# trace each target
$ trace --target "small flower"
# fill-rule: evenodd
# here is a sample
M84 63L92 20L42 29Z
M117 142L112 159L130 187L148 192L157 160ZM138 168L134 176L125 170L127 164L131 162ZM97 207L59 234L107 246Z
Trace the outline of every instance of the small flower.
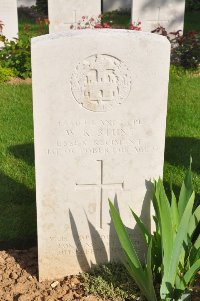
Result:
M93 27L96 29L103 28L102 25L98 24Z
M103 28L111 28L111 27L108 23L104 22L103 24Z

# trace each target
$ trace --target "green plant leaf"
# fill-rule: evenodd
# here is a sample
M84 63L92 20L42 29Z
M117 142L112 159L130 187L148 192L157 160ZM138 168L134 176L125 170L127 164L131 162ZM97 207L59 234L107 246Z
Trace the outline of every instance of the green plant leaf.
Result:
M185 290L186 285L184 281L184 278L179 276L177 273L175 281L175 286L177 291L180 291L180 295L182 291L182 294Z
M198 271L200 268L200 259L198 259L191 267L186 273L184 276L184 280L186 284L186 285L190 283L190 282L194 276Z
M186 174L184 181L181 188L178 205L179 214L180 218L183 214L188 202L189 198L190 198L193 191L192 179L192 175L191 168L192 159L190 159L190 165L189 169Z
M195 210L193 214L190 219L189 226L188 234L190 238L191 237L198 224L200 221L200 204Z
M161 287L161 299L169 294L169 291L167 285L170 284L173 289L176 277L176 272L178 267L180 256L183 246L183 242L187 235L189 221L191 216L194 203L195 196L194 192L193 192L190 198L182 216L176 237L173 244L173 248L170 255L170 260L169 260L167 269L163 277Z
M175 231L176 233L179 223L179 217L178 206L176 198L174 192L172 191L171 209L171 213L172 221L173 231Z
M130 275L134 280L140 289L143 295L147 297L147 300L151 301L150 297L149 299L148 285L148 281L146 273L142 270L138 268L136 268L132 262L127 254L125 253L127 261L123 262L126 268Z
M196 249L200 249L200 237L199 235L194 244L194 246Z
M119 240L124 251L136 268L142 268L141 264L138 258L137 254L129 237L126 230L124 225L121 219L117 210L114 206L110 200L109 201L110 211L111 215Z
M159 179L157 183L156 188L154 202L155 206L153 207L157 207L157 211L156 213L158 217L158 221L160 225L161 233L162 252L163 254L163 266L165 272L168 268L169 262L171 257L171 253L173 246L173 232L171 214L171 210L170 206L169 201L165 193L164 187L162 181Z
M151 240L148 247L147 258L147 262L146 267L147 275L148 283L147 281L149 294L151 296L151 300L157 300L157 299L153 283L152 265L151 263L152 261L152 255L151 257L152 249L152 240Z
M117 210L114 206L110 200L109 201L110 211L113 222L121 245L126 257L126 261L124 264L128 271L135 281L143 294L149 301L156 301L156 298L153 293L154 288L152 286L152 279L149 281L147 270L143 268L139 260L136 252L128 235L124 225Z
M152 237L151 233L149 232L144 224L140 218L136 215L132 209L130 209L135 220L137 224L144 239L147 245L149 245L150 242Z

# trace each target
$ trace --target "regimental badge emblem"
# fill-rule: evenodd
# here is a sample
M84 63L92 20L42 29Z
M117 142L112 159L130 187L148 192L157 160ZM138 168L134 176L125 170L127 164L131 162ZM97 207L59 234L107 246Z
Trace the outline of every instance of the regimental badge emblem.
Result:
M71 78L71 85L72 93L77 102L84 108L91 111L98 112L103 112L111 110L117 106L123 104L126 100L130 92L131 86L131 78L130 73L126 65L120 60L112 56L104 54L99 55L93 55L87 58L82 62L78 64Z

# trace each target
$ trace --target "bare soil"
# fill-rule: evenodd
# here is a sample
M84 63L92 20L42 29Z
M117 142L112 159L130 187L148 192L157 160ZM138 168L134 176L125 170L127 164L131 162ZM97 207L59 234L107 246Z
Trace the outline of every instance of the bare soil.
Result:
M23 78L14 77L10 79L7 83L12 84L31 84L32 83L32 79L31 78L21 79Z
M0 251L0 301L69 301L73 300L88 301L98 301L102 300L93 296L85 296L84 290L79 276L73 276L67 277L58 281L47 281L40 283L37 279L38 272L37 267L37 248L33 248L28 250L20 250Z
M28 250L18 250L0 251L0 301L70 301L75 300L84 301L104 301L101 299L94 296L85 296L84 288L80 276L70 276L57 281L47 281L40 283L37 279L38 272L37 265L37 248L32 248ZM192 300L195 301L200 301L200 276L198 278L194 288ZM110 300L103 300L108 301Z

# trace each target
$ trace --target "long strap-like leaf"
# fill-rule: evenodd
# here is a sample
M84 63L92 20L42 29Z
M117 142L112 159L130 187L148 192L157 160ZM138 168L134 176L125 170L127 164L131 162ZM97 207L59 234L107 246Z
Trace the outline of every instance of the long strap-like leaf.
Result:
M151 240L151 233L149 232L144 224L140 218L136 215L132 209L130 209L135 220L137 224L137 226L138 226L146 244L149 245L149 244Z
M194 191L193 193L189 200L181 219L177 234L173 244L173 247L170 254L170 259L168 263L168 268L164 275L162 282L161 289L161 297L168 294L169 290L168 288L169 284L173 289L175 281L176 277L176 272L178 267L180 254L183 247L183 242L187 234L189 221L190 216L191 216L194 203L195 196Z
M135 266L137 268L142 268L141 264L138 258L137 254L131 241L128 235L124 225L121 219L117 210L114 206L110 200L109 201L110 211L113 222L120 242L123 249Z
M186 284L189 284L192 278L195 274L196 273L197 273L200 268L200 259L198 259L191 267L186 273L184 276L184 280Z
M157 301L153 285L153 278L149 279L149 275L150 271L147 272L147 270L145 267L143 268L138 258L137 254L131 241L128 235L124 225L118 212L110 200L109 201L110 211L113 222L120 242L123 250L125 254L127 261L125 265L129 273L134 279L137 284L144 295L149 301ZM151 248L150 246L150 251L148 252L151 252ZM151 257L150 259L147 260L151 260ZM149 254L148 257L150 256Z
M180 217L182 216L187 205L189 198L190 198L193 191L192 179L192 175L191 168L192 159L190 159L190 167L186 175L183 183L181 188L178 205L179 213Z

